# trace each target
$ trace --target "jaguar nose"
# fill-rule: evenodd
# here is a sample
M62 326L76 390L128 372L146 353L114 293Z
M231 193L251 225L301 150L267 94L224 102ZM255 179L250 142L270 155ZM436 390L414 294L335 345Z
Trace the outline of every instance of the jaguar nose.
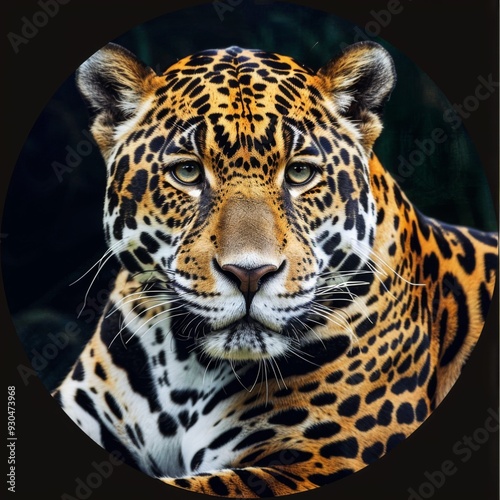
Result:
M265 265L255 268L247 268L236 265L226 264L221 267L225 275L237 283L246 300L247 311L248 311L252 300L258 290L265 279L278 272L278 268L274 265Z
M267 274L276 272L278 268L273 265L264 265L253 269L249 269L235 265L228 264L221 267L227 273L234 275L239 281L239 288L243 294L254 293L259 289L262 278Z

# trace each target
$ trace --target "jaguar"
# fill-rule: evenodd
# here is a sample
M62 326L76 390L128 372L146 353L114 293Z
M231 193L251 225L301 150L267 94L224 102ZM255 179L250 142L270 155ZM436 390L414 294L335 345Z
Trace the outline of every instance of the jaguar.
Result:
M371 41L351 45L316 72L287 56L237 47L202 51L179 60L160 75L123 47L110 43L90 57L77 70L76 83L90 111L92 133L106 163L107 181L104 209L104 230L108 248L97 268L114 258L122 266L95 332L70 371L53 394L66 413L86 434L107 450L119 452L126 463L170 485L205 494L232 497L274 497L316 488L354 473L388 453L427 419L453 386L480 335L492 297L496 274L498 235L442 222L419 213L375 155L372 147L382 131L382 112L396 82L395 64L386 49Z

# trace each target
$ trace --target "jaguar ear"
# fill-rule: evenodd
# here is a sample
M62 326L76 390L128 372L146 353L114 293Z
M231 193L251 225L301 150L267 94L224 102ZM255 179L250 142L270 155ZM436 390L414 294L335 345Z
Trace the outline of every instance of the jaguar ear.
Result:
M337 58L332 60L319 70L318 75L323 78L327 90L332 94L338 110L343 116L350 118L360 131L362 140L366 149L370 150L382 130L381 116L385 103L389 98L396 81L396 74L393 61L388 52L377 43L366 41L351 45Z
M91 130L105 158L114 143L114 131L120 123L132 117L153 87L154 71L141 62L130 52L121 46L110 43L95 53L78 68L76 75L76 84L88 105L93 120Z

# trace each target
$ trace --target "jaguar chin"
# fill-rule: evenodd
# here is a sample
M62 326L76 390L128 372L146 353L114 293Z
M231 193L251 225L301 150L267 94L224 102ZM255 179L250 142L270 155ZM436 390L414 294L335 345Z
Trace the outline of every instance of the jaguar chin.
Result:
M285 334L271 330L255 320L244 318L224 329L217 331L213 331L198 341L198 344L202 352L215 359L225 359L238 361L257 360L262 360L277 357L286 354L289 350L291 346L291 339Z

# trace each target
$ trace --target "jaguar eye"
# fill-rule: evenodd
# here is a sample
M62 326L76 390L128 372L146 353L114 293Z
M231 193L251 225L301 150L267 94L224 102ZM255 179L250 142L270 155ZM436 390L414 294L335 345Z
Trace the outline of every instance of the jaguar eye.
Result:
M314 177L315 173L315 169L310 164L302 162L294 162L287 167L285 175L286 180L289 184L297 186L305 184L309 182Z
M171 171L171 175L179 182L183 184L190 185L194 185L199 183L202 179L202 169L201 165L194 161L186 161L175 164Z

